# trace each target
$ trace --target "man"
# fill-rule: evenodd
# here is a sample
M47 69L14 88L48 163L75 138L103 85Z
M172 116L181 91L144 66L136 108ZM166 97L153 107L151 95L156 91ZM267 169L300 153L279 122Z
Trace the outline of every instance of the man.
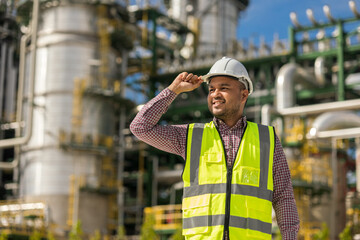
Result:
M253 86L246 69L241 63L234 59L223 57L214 64L207 75L201 77L184 72L178 75L172 83L157 96L146 104L136 116L130 126L131 132L141 140L159 149L182 156L186 160L183 174L184 192L182 207L183 211L183 234L186 239L271 239L272 205L275 210L279 227L282 235L282 239L296 239L299 226L299 220L294 198L290 174L284 153L279 140L274 131L273 127L260 125L247 121L243 113L248 96L253 90ZM174 99L181 93L191 91L199 87L204 81L208 83L209 91L207 99L208 107L214 118L210 123L202 124L166 125L157 125L160 119Z

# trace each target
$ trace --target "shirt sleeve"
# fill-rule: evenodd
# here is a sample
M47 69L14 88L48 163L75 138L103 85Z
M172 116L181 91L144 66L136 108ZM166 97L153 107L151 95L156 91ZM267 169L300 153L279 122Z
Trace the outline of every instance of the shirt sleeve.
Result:
M290 172L282 146L277 136L276 137L275 150L274 154L273 171L274 186L273 199L273 205L276 215L278 225L280 229L283 240L293 240L297 239L297 234L299 230L299 218L295 201L294 196Z
M130 124L130 130L137 138L154 147L164 151L178 155L185 158L187 124L179 125L162 125L158 124L161 117L168 109L171 103L173 102L177 95L167 88L166 88L154 98L145 104Z

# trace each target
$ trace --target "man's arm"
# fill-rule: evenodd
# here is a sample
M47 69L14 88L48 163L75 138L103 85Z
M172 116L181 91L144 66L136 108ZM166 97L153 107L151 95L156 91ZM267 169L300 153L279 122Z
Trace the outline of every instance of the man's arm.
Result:
M169 87L161 92L160 94L143 106L130 125L130 130L136 137L150 145L151 145L161 150L179 155L185 158L186 138L187 125L159 125L158 123L161 117L167 110L170 105L179 93L187 91L191 91L196 88L199 87L202 81L198 76L186 73L180 73Z
M291 177L290 172L283 149L282 148L280 141L276 135L276 141L274 158L273 173L274 183L273 206L275 210L278 224L282 235L282 240L293 240L297 239L297 234L299 230L299 218L295 201L293 191Z

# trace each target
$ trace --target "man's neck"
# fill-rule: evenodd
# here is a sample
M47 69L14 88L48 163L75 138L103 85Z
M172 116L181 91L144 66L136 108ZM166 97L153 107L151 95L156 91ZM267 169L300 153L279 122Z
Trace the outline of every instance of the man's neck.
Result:
M243 118L246 116L243 116L239 118L240 119L235 120L228 122L230 121L224 121L224 120L220 118L214 117L214 119L217 123L218 124L222 123L226 125L229 128L231 128L235 126L239 121L243 121Z

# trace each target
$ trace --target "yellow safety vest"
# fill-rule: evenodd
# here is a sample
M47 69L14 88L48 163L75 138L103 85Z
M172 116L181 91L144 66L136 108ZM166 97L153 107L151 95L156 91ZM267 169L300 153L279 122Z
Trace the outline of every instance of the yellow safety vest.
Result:
M271 239L272 217L273 175L272 171L275 136L273 127L248 122L242 138L236 158L232 167L228 168L226 162L226 156L223 143L214 122L203 124L190 124L188 128L187 140L186 161L183 174L184 188L182 207L183 213L183 234L186 239L196 240L205 239L222 239L225 231L229 233L230 240L241 239Z

